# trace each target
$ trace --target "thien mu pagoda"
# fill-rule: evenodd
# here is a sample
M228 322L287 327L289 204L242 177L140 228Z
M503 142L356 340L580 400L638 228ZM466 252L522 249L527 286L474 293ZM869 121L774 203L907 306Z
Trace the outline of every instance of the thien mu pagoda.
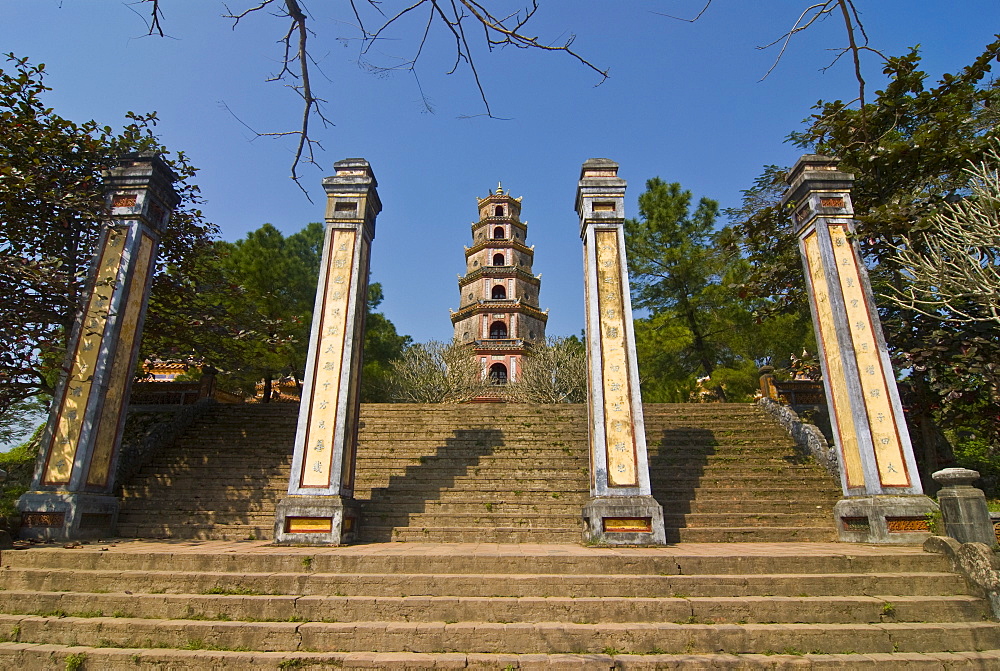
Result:
M472 224L473 246L465 248L466 274L459 277L460 307L451 313L456 342L471 345L486 375L497 385L517 380L521 357L532 344L544 342L547 312L539 309L540 276L532 275L534 248L526 245L527 223L520 220L521 198L513 198L498 185L496 191L478 201L479 221Z

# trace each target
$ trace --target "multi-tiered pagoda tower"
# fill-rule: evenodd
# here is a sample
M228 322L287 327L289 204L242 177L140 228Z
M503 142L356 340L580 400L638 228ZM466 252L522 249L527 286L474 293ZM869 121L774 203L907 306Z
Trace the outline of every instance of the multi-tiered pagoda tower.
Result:
M526 246L527 223L520 221L521 198L513 198L498 185L497 191L482 199L478 199L479 221L472 224L473 246L465 248L467 270L465 276L459 276L460 308L451 314L457 341L472 346L483 370L497 385L518 379L521 358L532 344L544 342L547 313L539 309L540 276L532 275L534 246Z

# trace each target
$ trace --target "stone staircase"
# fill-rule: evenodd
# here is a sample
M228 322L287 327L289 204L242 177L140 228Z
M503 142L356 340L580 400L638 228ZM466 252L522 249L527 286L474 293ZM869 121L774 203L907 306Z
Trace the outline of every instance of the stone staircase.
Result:
M71 547L42 547L0 552L0 669L301 669L306 668L645 669L690 668L945 669L1000 669L1000 623L989 621L986 601L968 595L963 579L949 571L946 558L911 547L872 547L831 544L694 544L657 548L589 548L576 545L507 545L392 543L334 548L274 548L263 542L137 541Z
M394 404L362 405L356 490L363 512L361 541L496 542L578 542L582 536L580 512L589 494L586 413L583 405L484 404L455 406ZM744 404L666 404L645 406L653 494L664 507L668 542L797 541L833 541L832 508L840 493L832 476L804 459L783 430L755 406ZM297 406L220 406L201 418L176 445L161 454L124 487L119 532L123 538L271 539L275 503L286 492Z
M361 541L498 542L579 542L582 538L581 512L588 496L589 484L585 406L567 405L484 404L456 406L388 405L365 406L358 458L356 498L362 501Z
M829 473L806 458L777 423L753 404L647 404L644 408L652 493L663 508L668 542L744 542L836 541L831 512L841 493L839 484Z

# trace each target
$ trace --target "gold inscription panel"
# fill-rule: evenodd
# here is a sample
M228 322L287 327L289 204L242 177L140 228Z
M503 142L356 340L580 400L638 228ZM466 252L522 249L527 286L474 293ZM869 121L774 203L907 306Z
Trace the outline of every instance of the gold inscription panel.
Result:
M595 230L599 321L605 425L605 436L609 486L638 486L630 389L628 379L628 366L623 309L623 289L621 279L621 257L619 251L617 230Z
M901 441L898 434L884 369L873 331L873 325L863 289L854 248L847 236L847 228L843 224L829 228L842 292L844 298L849 328L857 362L868 420L870 426L881 483L887 486L909 486L910 482L905 466Z
M357 429L355 425L357 418L355 407L348 406L346 417L343 458L343 468L341 474L341 487L348 492L352 492L354 487L356 454L357 450ZM358 402L360 391L361 377L360 373L363 362L363 350L361 345L363 341L363 321L355 320L355 333L350 336L354 338L355 344L353 348L353 370L358 371L351 381L352 389L347 402ZM370 246L362 241L359 258L359 279L362 273L366 273L369 266Z
M301 481L303 487L326 487L330 486L333 445L336 432L337 402L343 365L348 303L351 291L353 260L356 233L351 230L333 230L331 234L329 264L327 270L324 299L315 358L310 403L310 413L303 454L303 469Z
M91 392L93 377L101 348L105 323L109 312L111 299L121 262L125 231L118 229L110 229L99 258L96 284L87 304L78 343L74 353L49 451L43 481L47 485L67 484L70 479L82 428L84 416Z
M138 323L145 295L145 288L151 265L154 243L150 236L142 234L138 252L125 300L114 360L112 364L107 391L98 425L93 454L87 477L87 485L103 486L107 483L125 391L133 366L132 350L138 333Z
M843 453L846 474L847 486L851 488L865 486L863 468L846 385L846 379L837 338L827 282L820 254L818 235L814 230L803 239L803 244L810 281L813 291L820 335L833 402L841 448Z
M604 532L630 533L651 533L652 529L651 522L651 518L647 517L641 518L602 518Z
M286 517L286 533L330 533L332 530L332 518L310 517Z

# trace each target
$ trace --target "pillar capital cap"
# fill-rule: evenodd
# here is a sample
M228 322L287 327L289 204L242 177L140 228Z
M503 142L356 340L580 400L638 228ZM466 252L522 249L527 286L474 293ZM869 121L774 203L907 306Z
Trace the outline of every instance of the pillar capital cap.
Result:
M575 209L581 218L581 227L587 221L595 218L605 220L610 223L616 220L620 221L624 219L624 196L627 185L627 181L617 176L619 164L611 159L603 158L590 158L582 164L575 201ZM592 202L595 198L607 201L604 207L599 208L596 217ZM607 204L614 204L611 208L607 208Z
M159 153L149 151L128 153L119 157L117 166L104 172L103 177L106 192L109 196L118 193L148 190L154 193L166 209L171 210L179 204L180 197L173 188L173 183L178 179L176 174L172 171Z
M326 179L361 177L367 177L377 187L377 181L369 163L366 159L360 158L349 158L334 162L335 177Z
M373 225L375 216L380 213L382 206L377 190L378 183L369 162L362 158L347 158L334 163L335 175L323 178L322 183L328 199L327 220L335 219L364 217L370 219ZM363 197L367 201L364 213L356 209L352 215L337 216L333 200L356 200ZM374 229L370 234L374 238Z
M802 201L808 192L816 190L827 190L850 191L854 181L854 174L840 171L838 167L839 159L827 156L815 154L807 154L800 157L784 179L789 188L782 200L782 204L793 207Z
M933 480L945 487L964 486L970 486L974 482L980 478L980 472L971 469L961 468L947 468L934 472L932 475Z

